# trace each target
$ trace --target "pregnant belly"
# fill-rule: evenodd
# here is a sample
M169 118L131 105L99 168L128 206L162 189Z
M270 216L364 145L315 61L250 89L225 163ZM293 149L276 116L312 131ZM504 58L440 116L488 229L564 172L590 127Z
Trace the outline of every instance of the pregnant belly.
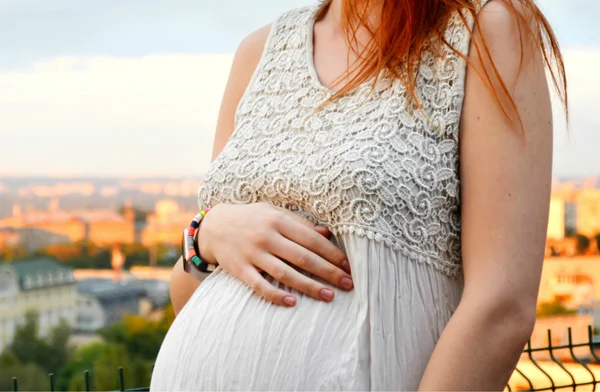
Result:
M368 343L365 329L366 309L362 309L355 291L349 293L337 290L334 302L325 303L297 293L297 305L292 308L277 306L253 293L246 285L219 269L204 281L175 320L163 343L154 368L151 389L157 390L331 390L368 389ZM280 284L282 289L291 290Z

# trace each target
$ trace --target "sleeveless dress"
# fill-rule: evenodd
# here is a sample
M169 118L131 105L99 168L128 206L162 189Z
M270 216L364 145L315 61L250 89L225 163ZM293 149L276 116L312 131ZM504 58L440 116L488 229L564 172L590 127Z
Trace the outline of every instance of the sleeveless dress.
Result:
M151 391L250 390L416 390L439 337L460 302L462 291L458 138L466 67L465 60L448 48L442 50L443 57L425 51L417 77L416 91L422 110L408 104L405 89L399 81L381 77L372 92L372 81L366 82L347 95L318 111L314 110L333 93L319 82L312 60L313 27L318 5L286 11L272 26L263 55L236 112L235 129L220 155L211 163L199 190L200 209L222 203L246 203L267 202L290 209L332 230L332 241L348 255L355 287L350 293L338 290L331 304L315 300L269 278L271 283L298 295L295 308L279 307L261 298L242 282L219 268L205 279L176 318L163 343L153 371ZM460 54L468 54L473 17L454 15L444 37Z

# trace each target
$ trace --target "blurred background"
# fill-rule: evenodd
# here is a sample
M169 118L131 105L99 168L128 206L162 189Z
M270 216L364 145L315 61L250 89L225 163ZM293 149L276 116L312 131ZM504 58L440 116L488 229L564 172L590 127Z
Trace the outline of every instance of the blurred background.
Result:
M20 377L22 389L46 389L45 373L55 372L59 389L84 389L84 369L93 371L96 389L117 389L114 366L124 366L130 385L147 386L152 363L173 316L168 297L168 278L178 253L181 230L195 213L197 189L210 158L217 113L234 52L241 39L288 9L309 4L312 0L159 1L155 0L0 0L0 390L12 388L12 376ZM596 0L538 0L538 4L556 30L565 58L569 84L571 126L568 132L558 101L555 112L555 141L554 180L545 264L539 300L539 317L533 339L543 345L551 328L556 344L566 343L568 326L579 339L588 339L587 325L600 325L600 118L597 114L600 97L600 3Z

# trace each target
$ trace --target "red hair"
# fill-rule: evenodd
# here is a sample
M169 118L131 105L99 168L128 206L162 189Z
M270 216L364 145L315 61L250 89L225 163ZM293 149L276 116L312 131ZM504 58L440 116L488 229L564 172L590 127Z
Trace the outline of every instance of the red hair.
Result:
M458 12L463 22L467 25L466 14L470 13L475 21L471 35L479 29L476 16L482 0L341 0L343 4L342 25L346 33L351 50L357 54L358 60L340 79L350 75L348 82L339 89L328 101L333 100L349 92L367 80L373 75L379 75L381 71L386 70L394 77L401 80L406 88L408 96L415 104L419 105L415 92L417 72L422 53L434 39L446 46L469 62L465 56L455 50L444 38L444 34L451 18ZM530 34L541 50L546 65L549 69L554 84L566 109L568 105L566 77L563 60L556 37L549 23L533 0L508 0L504 2L521 22L518 26L524 26L526 31L521 31L521 61L523 57L523 33ZM506 109L502 104L500 93L507 98L512 110L517 113L516 104L492 61L484 41L481 45L474 41L475 49L480 56L485 55L491 63L492 75L484 68L482 77L493 91L505 114L510 118ZM356 33L361 26L370 34L370 40L363 51L359 51ZM375 30L366 19L372 16L367 12L373 9L371 3L375 3L381 11L377 18L379 22ZM321 18L332 0L326 0L317 17ZM500 91L493 88L493 79L497 82ZM514 2L518 3L524 12L519 12Z

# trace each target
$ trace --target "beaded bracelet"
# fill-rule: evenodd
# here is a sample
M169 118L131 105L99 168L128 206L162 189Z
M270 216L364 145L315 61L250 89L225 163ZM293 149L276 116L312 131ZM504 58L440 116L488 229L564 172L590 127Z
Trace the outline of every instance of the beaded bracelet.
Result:
M201 211L195 216L190 224L190 226L183 231L182 247L183 259L183 267L185 272L189 273L191 270L191 265L193 265L200 271L205 273L212 272L209 269L210 264L206 263L199 256L198 242L194 241L194 237L199 227L200 223L209 211L210 207Z

